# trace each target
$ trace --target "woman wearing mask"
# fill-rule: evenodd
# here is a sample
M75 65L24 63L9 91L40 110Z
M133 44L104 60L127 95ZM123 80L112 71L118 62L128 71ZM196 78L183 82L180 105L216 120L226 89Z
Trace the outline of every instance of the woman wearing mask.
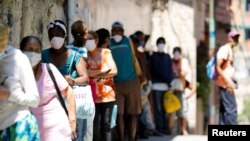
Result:
M86 39L87 32L87 28L85 23L83 21L79 20L75 22L74 22L71 27L71 32L73 36L74 40L72 44L66 46L69 48L75 51L79 52L79 55L80 53L85 60L87 57L87 51L85 47L84 47Z
M73 36L74 40L72 44L67 46L69 48L73 50L78 52L83 58L85 61L87 58L87 51L85 47L84 47L85 45L87 33L87 29L86 25L83 21L79 20L75 22L74 22L71 27L71 32ZM86 134L84 136L84 141L92 141L93 139L93 129L94 113L93 116L91 116L86 119L84 119L84 123L86 127ZM92 92L93 94L93 91Z
M56 78L56 82L61 92L66 98L68 105L68 118L57 97L57 93L53 82L48 72L47 68L47 64L41 62L41 54L42 46L41 42L37 37L33 36L28 36L23 38L20 44L20 48L23 53L27 55L31 63L37 84L40 97L40 102L38 108L31 108L32 113L34 114L38 122L41 140L42 141L52 141L59 140L70 141L76 137L76 132L75 109L75 104L74 97L72 89L67 82L54 65L49 64L55 78ZM55 118L59 116L61 118Z
M187 99L189 99L195 92L196 91L194 86L188 81L187 76L190 70L189 64L188 63L186 59L182 57L181 47L175 47L173 51L173 63L172 61L173 67L174 79L171 84L171 88L180 100L182 105L180 109L177 112L178 119L181 126L181 134L186 135L188 134L187 127L187 119L188 103ZM185 89L187 88L191 90L190 94L188 95L185 94Z
M59 20L55 20L51 22L50 22L48 26L48 34L51 45L51 48L43 50L42 55L42 61L45 63L50 63L54 64L59 71L64 77L69 84L71 86L75 84L79 85L88 83L88 77L86 68L85 63L83 59L80 54L75 51L72 50L65 47L66 42L65 39L67 34L65 25L63 21ZM84 124L84 120L82 119L77 119L77 137L76 141L83 141L83 139L86 129L86 124ZM70 66L71 63L73 59L73 64L71 69Z
M108 30L104 28L100 28L102 29L98 29L96 32L99 38L99 41L97 47L102 48L109 48L110 38L110 34Z
M35 108L39 103L39 96L34 77L32 74L32 69L29 62L28 58L19 50L7 45L8 41L9 31L8 26L0 22L0 84L0 140L9 141L25 140L26 141L40 141L39 131L36 120L29 110L29 106Z
M96 86L96 101L95 99L96 107L96 112L94 122L94 133L93 140L96 141L111 141L111 121L112 113L115 102L115 95L113 78L117 73L117 69L110 50L105 48L97 48L98 40L98 36L96 32L90 31L88 34L85 47L88 51L88 58L87 63L88 73L91 79L95 82Z

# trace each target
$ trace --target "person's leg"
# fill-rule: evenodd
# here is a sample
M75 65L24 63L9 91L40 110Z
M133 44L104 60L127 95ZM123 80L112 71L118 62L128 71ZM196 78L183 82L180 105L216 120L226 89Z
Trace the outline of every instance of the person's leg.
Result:
M76 123L77 121L77 138L73 141L83 141L84 140L84 136L86 135L87 121L86 119L77 119Z
M126 110L126 114L128 117L129 141L135 141L136 138L137 124L138 115L141 113L141 104L140 87L140 83L138 78L127 82L127 89L130 90L126 93L125 102Z
M101 113L100 109L101 111L100 106L99 104L96 104L95 114L94 121L94 125L93 129L94 127L93 132L93 141L100 141L100 123Z
M137 117L139 116L135 115L129 115L129 121L128 122L129 126L128 130L129 128L129 141L135 141L137 126Z
M166 124L166 122L165 113L163 112L164 108L163 110L162 100L163 102L162 96L162 92L160 91L153 90L153 95L154 105L155 117L156 129L160 131L160 132L164 132Z
M221 95L222 105L224 109L224 112L222 113L224 118L224 121L225 125L236 125L237 123L237 106L236 102L235 95L228 92L226 89L220 88Z
M124 116L125 102L124 89L126 92L126 86L125 88L124 83L118 82L115 83L116 91L116 99L118 108L117 123L117 127L116 127L119 140L120 141L124 141L125 137L124 139Z
M110 141L112 140L111 127L111 123L112 113L114 105L114 102L107 102L109 103L104 103L102 104L103 108L101 120L101 128L102 140L106 141Z

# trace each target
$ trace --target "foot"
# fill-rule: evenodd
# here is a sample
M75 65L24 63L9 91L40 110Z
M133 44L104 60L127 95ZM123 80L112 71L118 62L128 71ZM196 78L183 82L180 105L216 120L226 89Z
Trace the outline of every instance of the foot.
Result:
M181 134L184 135L189 135L188 131L187 130L183 130Z
M146 132L142 132L139 137L142 139L148 139L149 137L147 133Z

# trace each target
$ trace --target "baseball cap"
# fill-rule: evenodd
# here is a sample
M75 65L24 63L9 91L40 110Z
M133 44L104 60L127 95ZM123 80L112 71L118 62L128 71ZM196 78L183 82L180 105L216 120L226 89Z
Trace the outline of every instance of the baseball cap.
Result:
M123 29L123 25L120 21L116 21L112 24L112 28L119 28Z
M236 31L231 31L228 33L228 37L232 37L239 36L241 35Z

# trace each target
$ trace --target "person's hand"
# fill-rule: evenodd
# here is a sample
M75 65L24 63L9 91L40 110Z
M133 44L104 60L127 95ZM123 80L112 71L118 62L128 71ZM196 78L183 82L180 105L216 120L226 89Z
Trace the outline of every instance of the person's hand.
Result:
M0 100L4 100L8 99L8 98L10 94L9 90L6 88L2 86L0 86Z
M230 94L234 94L234 90L232 86L231 85L227 85L226 88L226 89Z
M103 67L102 66L101 73L107 73L112 70L111 69L111 68L106 65Z
M69 120L71 131L71 136L72 140L76 139L77 138L76 125L76 120Z
M66 81L70 84L69 85L73 86L75 84L74 80L71 76L67 75L65 77Z

